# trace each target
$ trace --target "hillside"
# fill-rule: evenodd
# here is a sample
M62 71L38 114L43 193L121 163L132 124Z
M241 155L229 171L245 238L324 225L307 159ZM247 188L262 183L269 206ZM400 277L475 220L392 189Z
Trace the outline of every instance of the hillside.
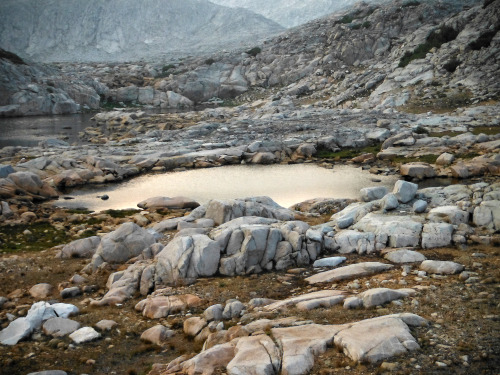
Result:
M205 52L237 45L242 42L251 41L280 32L282 28L275 23L247 10L222 7L203 0L151 0L146 3L129 0L112 0L104 2L97 0L82 1L70 0L62 2L55 0L7 0L0 3L0 47L39 62L62 61L134 61L172 53L185 54Z

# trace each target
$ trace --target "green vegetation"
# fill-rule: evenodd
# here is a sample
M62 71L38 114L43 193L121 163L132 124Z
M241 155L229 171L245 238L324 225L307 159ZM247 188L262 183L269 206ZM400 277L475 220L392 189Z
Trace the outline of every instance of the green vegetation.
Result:
M168 71L175 68L175 65L171 64L169 64L162 67L162 73L166 74L166 73L170 72Z
M376 145L374 146L369 146L362 148L347 148L337 152L333 152L329 150L323 149L318 149L318 150L315 156L318 158L327 159L334 159L338 160L343 159L351 159L355 157L363 154L370 153L377 154L380 150L380 145Z
M483 134L490 135L496 135L500 133L500 126L477 126L479 127L475 127L470 131L475 135Z
M103 213L107 214L114 218L125 218L135 214L141 211L142 210L136 209L130 209L118 210L110 209L103 212Z
M251 56L255 57L262 51L260 47L255 47L245 52Z
M372 24L371 23L370 21L366 21L362 23L362 27L365 28L370 28Z
M74 209L66 209L65 212L69 214L89 214L93 211L91 211L85 208L78 208Z
M433 48L440 48L442 44L449 42L455 39L458 35L458 31L448 26L441 26L438 31L435 30L431 32L427 38L425 43L420 45L413 51L407 51L400 60L399 67L404 67L408 65L411 61L418 59L425 58L426 54Z
M70 239L66 231L62 229L58 229L47 222L37 222L30 224L19 224L2 226L0 230L0 250L7 252L12 252L24 250L31 251L40 251L65 243L69 242ZM26 230L30 231L25 234Z
M208 58L210 59L205 60L205 64L207 65L211 65L216 62L215 61L213 58Z
M349 15L345 15L341 18L339 22L343 24L347 24L351 23L354 19L354 16L350 14Z

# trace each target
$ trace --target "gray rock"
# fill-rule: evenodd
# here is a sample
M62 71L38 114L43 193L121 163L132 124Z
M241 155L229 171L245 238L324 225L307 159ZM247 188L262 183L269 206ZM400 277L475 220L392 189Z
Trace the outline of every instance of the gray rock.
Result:
M133 223L130 222L123 224L116 230L102 237L101 241L96 252L92 258L92 268L94 272L103 262L114 263L122 263L132 258L141 254L143 250L147 248L156 242L154 236L144 229Z
M383 198L387 193L387 188L383 186L378 186L380 187L372 187L364 188L360 190L361 197L363 201L368 202L379 199Z
M399 202L396 196L392 193L385 195L381 200L381 204L382 208L384 211L388 211L393 210L399 207Z
M95 340L101 337L101 335L91 327L84 327L79 329L68 336L73 340L71 341L76 342L74 343L79 344Z
M199 203L189 198L179 196L171 198L167 197L155 197L144 200L137 204L137 206L143 209L149 210L154 209L170 209L177 208L181 209L186 208L195 208L201 205Z
M0 332L0 343L3 345L16 345L20 341L30 336L34 328L32 326L31 322L26 318L18 318L9 324L9 326Z
M14 168L10 165L8 165L0 164L0 178L5 178L10 174L15 172Z
M29 292L32 297L38 299L45 299L52 294L53 288L53 286L49 284L45 283L40 283L42 284L37 284L30 288Z
M66 288L61 291L60 294L62 299L72 298L78 296L82 294L82 290L77 286L74 287Z
M418 252L407 249L398 249L400 250L390 251L383 257L393 263L399 264L404 263L408 263L421 262L427 259L423 254Z
M2 216L7 219L12 218L14 215L13 211L10 208L9 204L6 202L2 201L1 203L0 201L0 216Z
M398 180L395 184L393 192L398 199L401 203L407 203L411 201L415 196L416 193L418 189L418 185L416 184L401 180Z
M257 336L244 337L239 340L235 348L235 357L227 364L227 374L264 374L269 375L278 373L281 366L281 358L279 349L270 337L266 335L255 335Z
M245 307L240 301L236 300L229 300L224 308L224 310L222 314L222 317L227 320L234 318L240 317L241 312L243 311Z
M430 210L427 216L428 220L440 222L445 221L451 224L457 225L463 223L468 223L469 213L460 209L459 207L455 206L440 206Z
M452 225L447 223L426 223L423 228L421 245L423 249L430 248L450 246L454 229Z
M433 167L427 163L417 162L413 163L408 163L400 166L400 174L403 176L413 177L418 179L431 178L436 176L436 173Z
M413 207L413 211L416 213L424 213L427 208L428 204L426 201L422 200L418 200L414 202Z
M343 308L346 309L355 309L363 306L363 301L361 298L355 297L349 297L344 300Z
M72 320L58 317L47 320L42 326L43 332L47 335L55 337L62 337L70 334L80 328L80 323Z
M339 281L348 279L352 279L360 277L367 276L393 269L392 265L376 262L365 262L346 266L323 272L316 274L305 279L310 284Z
M473 214L473 221L475 225L490 228L497 230L500 229L500 200L490 200L481 202L480 206L476 207Z
M362 299L364 307L368 308L371 307L382 305L388 302L399 299L407 297L409 295L408 291L402 290L397 290L385 288L373 288L361 293L359 297Z
M84 239L76 240L64 246L61 252L61 258L71 258L75 257L82 258L91 258L96 251L100 243L101 239L99 236L92 236Z
M461 264L450 261L448 261L424 260L420 265L420 269L432 274L454 274L459 273L464 270L465 267Z
M436 165L444 166L447 165L451 164L455 160L455 156L453 154L447 153L443 153L438 157L436 161Z
M213 321L221 321L223 317L223 314L224 308L221 304L217 304L209 307L204 311L204 316L205 318L208 322Z
M162 325L157 325L152 327L142 333L140 339L143 341L149 342L160 346L165 343L166 340L174 336L175 332Z
M68 374L64 371L60 370L44 370L46 371L33 372L26 375L66 375Z
M327 257L329 258L324 258L316 260L313 265L313 267L335 267L345 261L347 259L344 257Z
M158 282L171 283L175 283L182 280L188 281L193 280L199 277L205 277L214 275L218 269L221 250L219 243L202 234L198 234L192 236L182 237L178 237L171 241L157 256L156 275Z
M109 331L118 324L114 321L112 320L102 320L95 324L95 327L102 331Z

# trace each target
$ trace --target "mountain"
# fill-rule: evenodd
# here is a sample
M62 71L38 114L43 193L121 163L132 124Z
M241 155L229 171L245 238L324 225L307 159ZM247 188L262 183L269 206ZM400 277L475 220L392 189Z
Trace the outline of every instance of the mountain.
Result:
M323 16L333 12L353 5L360 0L276 0L272 1L264 0L209 0L213 3L234 8L237 7L245 8L262 15L274 21L287 28L297 26L306 22Z
M204 0L148 0L144 1L128 0L64 0L3 0L0 4L0 48L16 53L22 57L44 62L59 61L118 61L135 60L166 55L171 53L186 54L205 52L239 45L244 42L254 42L260 38L279 33L283 29L278 24L248 10L223 7Z

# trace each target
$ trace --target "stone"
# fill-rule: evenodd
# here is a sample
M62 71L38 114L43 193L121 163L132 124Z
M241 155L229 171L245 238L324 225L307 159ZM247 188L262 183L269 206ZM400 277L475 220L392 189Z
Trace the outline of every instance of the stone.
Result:
M396 196L392 193L386 195L380 200L382 208L385 212L388 211L393 210L399 207L399 202Z
M176 369L187 374L211 374L215 373L215 369L225 368L235 355L235 350L236 342L232 341L232 342L214 346L202 352L190 359L184 362L178 367Z
M72 298L78 296L82 294L82 290L77 286L72 287L63 289L60 293L61 298L65 299L70 298Z
M273 328L271 331L273 336L282 350L282 374L293 375L298 375L307 374L314 367L315 357L325 352L327 348L332 343L334 336L341 330L340 326L324 326L316 324L303 325L303 326L283 328Z
M198 317L192 317L187 319L186 319L183 324L183 329L185 334L190 337L194 337L198 335L198 333L200 333L203 328L207 326L207 322L205 319Z
M322 290L319 291L308 293L293 297L266 305L263 309L266 311L274 311L280 309L287 308L291 306L298 306L302 303L303 309L309 309L318 307L322 304L327 305L326 307L332 306L332 305L340 302L346 297L346 293L342 291L334 290ZM307 305L310 301L314 305Z
M223 317L223 313L224 307L220 304L216 304L207 308L204 312L204 317L208 322L215 321L221 321Z
M62 337L68 335L72 333L80 328L80 323L77 322L70 319L56 317L48 320L44 323L42 327L44 334L55 337Z
M422 224L409 216L396 216L374 213L370 213L361 219L353 228L359 231L366 232L370 232L376 235L378 241L384 248L386 244L391 247L397 248L404 247L414 247L419 245L422 228Z
M101 337L101 335L91 327L84 327L79 329L71 334L69 336L74 343L79 344L92 341L97 339Z
M445 247L450 245L452 240L453 231L454 231L453 225L446 223L428 223L424 225L422 233L422 240L421 245L424 249L428 248Z
M433 167L427 163L417 162L409 163L401 165L400 169L400 173L402 176L406 176L419 179L421 180L427 178L431 178L436 176L436 173Z
M206 277L214 275L218 271L221 249L220 244L207 236L202 234L174 238L157 256L156 275L158 282L168 284L174 284L182 280L186 282L190 282L200 277Z
M0 164L0 178L5 178L10 174L15 172L14 168L10 165L8 165Z
M416 193L418 189L418 185L413 183L401 180L398 180L395 184L393 192L398 199L401 203L407 203L411 201L415 196Z
M390 261L390 262L399 264L404 263L408 263L421 262L427 259L423 254L416 251L411 250L407 249L399 249L392 251L388 252L384 257L385 259Z
M244 374L255 374L270 375L279 373L281 365L281 358L279 349L270 337L266 335L255 335L257 336L244 337L238 340L235 349L235 355L231 361L226 365L227 373L231 375Z
M393 269L392 265L376 262L365 262L350 265L319 273L305 279L309 284L313 284L338 281L350 279L354 279L360 277L367 276Z
M187 208L192 209L196 208L201 205L192 199L185 197L179 196L177 197L155 197L144 200L137 204L137 206L143 209L147 210L170 209L183 209Z
M463 223L468 223L469 213L460 209L459 207L455 206L440 206L430 210L426 218L431 221L445 221L451 224L456 225Z
M45 182L42 182L40 178L37 174L30 172L16 172L8 175L5 180L8 182L12 182L15 186L17 191L15 193L19 194L19 193L42 199L49 199L58 197L58 193L51 187ZM1 191L2 190L0 187L0 196L2 196Z
M159 346L163 345L167 339L174 336L175 332L160 324L148 329L141 334L140 339L143 341L149 342Z
M30 288L29 292L32 297L38 299L45 299L52 294L53 288L52 284L42 283L41 284L37 284Z
M77 306L70 304L60 303L56 303L51 305L52 309L56 312L55 313L58 317L67 318L71 316L74 316L79 314L79 310Z
M442 274L449 275L459 273L464 270L464 266L458 263L450 261L425 260L421 263L420 268L422 270L432 274Z
M143 316L154 319L165 317L171 314L175 314L193 307L197 307L203 302L200 298L194 295L186 294L187 295L165 296L150 297L136 304L135 309L142 312Z
M428 204L426 201L422 200L419 200L415 201L412 208L415 213L421 213L425 212L428 206Z
M335 336L334 341L335 345L343 349L344 353L355 362L363 362L376 363L420 348L415 338L411 334L407 322L397 316L393 316L389 315L371 319L364 320L353 324L348 328L341 331Z
M20 341L26 338L31 334L34 329L30 321L26 318L18 318L9 324L8 327L0 331L0 343L3 345L16 345Z
M100 243L101 239L98 235L74 241L64 246L61 252L61 258L91 258L96 251Z
M60 370L46 370L44 371L34 372L27 374L30 375L67 375L67 372Z
M363 306L367 308L382 305L388 302L399 299L407 297L409 295L408 291L403 291L386 288L373 288L375 289L370 289L360 294L359 296L362 300Z
M229 300L224 308L222 315L223 318L227 320L240 317L241 313L244 309L245 307L240 301L236 300Z
M378 186L380 187L370 187L364 188L360 190L361 197L363 201L368 202L379 199L383 198L388 192L386 187L382 186Z
M363 306L363 301L361 298L355 297L349 297L344 300L343 308L346 309L355 309Z
M482 226L493 229L498 230L500 229L500 200L485 200L477 207L475 207L473 214L473 223L477 226Z
M156 242L154 236L146 230L131 222L123 224L116 230L103 236L97 249L92 258L92 270L95 271L101 264L105 262L113 264L126 262L128 260L141 254L143 250L147 248Z
M95 324L95 327L102 331L109 331L117 325L117 324L115 321L111 320L102 320Z
M343 262L348 258L344 257L327 257L329 258L324 258L316 260L313 264L313 267L335 267Z
M455 156L452 154L448 153L444 152L446 153L443 153L438 157L436 161L436 165L443 166L449 165L452 164L455 159Z

